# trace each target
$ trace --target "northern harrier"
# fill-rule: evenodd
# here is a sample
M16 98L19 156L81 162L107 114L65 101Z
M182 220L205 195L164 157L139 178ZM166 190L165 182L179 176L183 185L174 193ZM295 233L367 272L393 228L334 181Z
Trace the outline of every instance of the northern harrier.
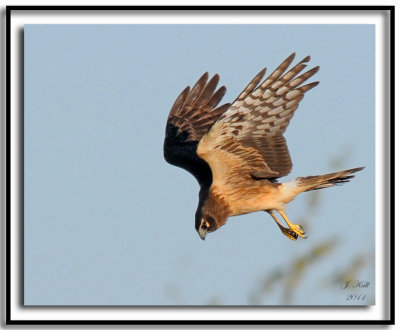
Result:
M285 73L295 56L294 52L267 78L259 84L266 72L265 68L253 79L232 104L228 103L217 107L226 90L224 86L216 89L220 77L216 74L208 82L208 72L204 74L192 88L186 87L178 97L173 105L168 118L164 146L164 156L167 162L185 169L195 176L200 185L199 202L195 217L195 228L202 239L226 223L228 217L259 211L267 211L278 225L283 234L294 240L307 237L300 225L291 223L284 212L285 206L302 192L325 188L347 182L354 177L353 173L361 170L361 167L323 175L300 177L286 183L278 183L276 179L291 173L292 163L283 134L305 93L319 83L302 84L319 70L319 66L299 75L309 61L309 55ZM273 212L278 212L286 222L289 228L283 227Z

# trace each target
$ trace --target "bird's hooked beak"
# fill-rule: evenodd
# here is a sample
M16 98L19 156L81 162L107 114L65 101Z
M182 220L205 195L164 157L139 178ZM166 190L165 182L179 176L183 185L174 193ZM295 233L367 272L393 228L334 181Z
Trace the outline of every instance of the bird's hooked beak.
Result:
M206 232L208 231L201 228L200 227L198 233L201 239L204 240L205 240L205 238L208 232Z

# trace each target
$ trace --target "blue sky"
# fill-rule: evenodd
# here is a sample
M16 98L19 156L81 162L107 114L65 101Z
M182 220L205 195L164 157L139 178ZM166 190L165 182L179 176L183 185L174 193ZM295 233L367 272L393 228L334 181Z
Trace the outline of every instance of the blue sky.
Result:
M323 285L362 255L367 262L356 278L371 281L366 304L374 301L374 235L375 231L374 202L374 110L374 52L374 27L369 25L54 25L25 25L24 99L25 179L24 293L26 305L200 305L214 303L229 305L247 305L265 277L277 269L289 271L296 258L309 253L312 248L335 237L339 242L333 250L310 267L296 289L292 303L305 305L360 304L364 302L348 301L339 284ZM225 226L201 241L194 228L194 215L198 201L198 184L190 174L164 162L162 149L166 119L176 96L188 85L193 85L204 72L219 73L227 91L222 103L233 101L246 84L266 65L269 73L294 51L298 54L295 62L311 54L310 67L318 65L322 68L310 81L318 80L321 84L306 94L285 134L294 165L292 173L284 181L300 176L321 174L352 167L367 166L353 181L343 186L320 191L318 207L309 206L311 194L304 194L288 205L288 218L307 227L308 239L294 242L284 237L272 219L265 212L231 218ZM275 291L263 296L261 304L282 304L282 284Z

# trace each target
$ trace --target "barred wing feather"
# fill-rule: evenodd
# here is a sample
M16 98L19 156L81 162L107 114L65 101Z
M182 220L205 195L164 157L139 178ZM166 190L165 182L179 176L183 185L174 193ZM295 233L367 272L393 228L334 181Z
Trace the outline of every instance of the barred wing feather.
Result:
M250 175L256 179L273 179L289 174L292 168L291 158L283 134L300 102L307 91L316 86L318 82L302 84L318 71L319 66L299 75L310 59L309 55L285 73L295 56L294 52L259 85L267 69L264 69L252 80L226 112L223 113L200 142L197 153L210 164L214 176L217 168L222 179L224 170L226 175L231 175L231 169L221 166L221 162L216 155L224 155L229 154L230 159L235 159L236 166L242 168L242 176ZM232 165L227 164L227 167L232 167Z

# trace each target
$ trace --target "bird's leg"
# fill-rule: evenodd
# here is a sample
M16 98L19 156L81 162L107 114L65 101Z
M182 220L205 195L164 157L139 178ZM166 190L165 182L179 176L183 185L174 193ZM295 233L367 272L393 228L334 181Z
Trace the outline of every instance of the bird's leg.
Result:
M307 238L307 236L303 229L300 225L291 223L289 219L287 217L283 211L279 210L278 211L282 217L283 217L290 229L291 230L303 238Z
M275 221L284 235L285 235L292 240L297 240L298 236L295 232L282 226L281 224L274 214L272 210L266 210L272 217Z

